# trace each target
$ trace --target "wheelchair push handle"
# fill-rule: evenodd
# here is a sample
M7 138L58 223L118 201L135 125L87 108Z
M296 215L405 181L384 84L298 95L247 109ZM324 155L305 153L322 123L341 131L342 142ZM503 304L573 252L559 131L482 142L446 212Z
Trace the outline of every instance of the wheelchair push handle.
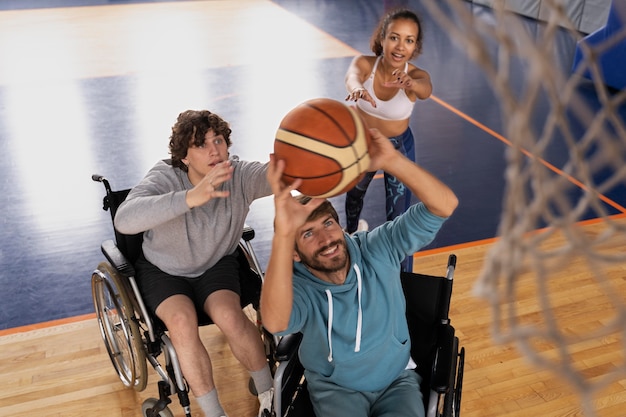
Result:
M112 190L111 190L109 182L105 177L99 174L92 174L91 179L95 182L99 182L103 183L107 193L107 195L110 194Z
M451 283L453 279L454 275L454 270L455 272L457 258L455 254L450 254L448 260L446 279Z
M457 258L455 254L450 254L448 260L448 267L452 267L455 268L456 266Z
M450 254L448 260L447 270L445 283L443 287L443 291L445 295L442 299L442 311L445 315L442 319L442 323L445 324L449 323L449 319L448 315L450 307L453 285L454 273L456 265L457 258L455 254Z

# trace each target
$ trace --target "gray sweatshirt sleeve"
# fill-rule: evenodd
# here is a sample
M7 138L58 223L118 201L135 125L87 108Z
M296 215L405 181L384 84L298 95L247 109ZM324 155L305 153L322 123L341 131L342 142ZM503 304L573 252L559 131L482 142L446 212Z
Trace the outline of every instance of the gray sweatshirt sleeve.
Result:
M160 161L153 167L139 184L131 190L125 201L121 204L116 214L114 222L116 229L120 232L126 234L136 234L154 228L183 214L190 210L186 203L186 190L180 178L174 172L174 168Z

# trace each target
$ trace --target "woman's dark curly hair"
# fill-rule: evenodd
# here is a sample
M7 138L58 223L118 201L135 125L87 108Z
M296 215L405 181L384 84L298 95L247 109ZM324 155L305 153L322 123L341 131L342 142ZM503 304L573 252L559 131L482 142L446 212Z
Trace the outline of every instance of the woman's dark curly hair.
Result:
M416 41L416 48L410 59L414 58L421 53L423 38L422 27L420 18L413 12L407 9L396 9L386 14L380 21L372 36L370 43L371 50L377 56L382 55L383 51L382 42L386 36L389 25L396 20L403 19L409 20L415 22L418 28L418 33Z
M171 155L172 165L181 169L187 172L187 167L181 160L186 158L188 149L192 146L200 146L204 144L207 131L212 130L217 135L222 135L227 143L227 147L230 147L232 143L230 138L231 130L227 122L217 115L207 110L188 110L179 114L177 121L172 128L172 132L169 143L169 151Z

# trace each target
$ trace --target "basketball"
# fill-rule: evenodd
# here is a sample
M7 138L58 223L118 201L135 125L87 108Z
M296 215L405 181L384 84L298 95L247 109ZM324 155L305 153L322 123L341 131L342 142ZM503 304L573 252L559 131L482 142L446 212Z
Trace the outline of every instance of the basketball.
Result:
M319 98L306 101L292 109L282 120L277 131L274 143L274 152L276 159L286 161L282 179L287 184L291 184L296 178L301 178L303 183L297 188L299 192L310 197L326 198L342 194L355 186L365 173L370 163L368 148L370 138L368 129L361 117L354 109L336 100L325 98Z

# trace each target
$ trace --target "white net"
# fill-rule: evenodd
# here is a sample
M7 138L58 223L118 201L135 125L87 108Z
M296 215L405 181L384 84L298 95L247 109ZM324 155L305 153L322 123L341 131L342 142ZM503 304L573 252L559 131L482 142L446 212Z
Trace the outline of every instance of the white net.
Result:
M626 199L626 89L619 90L609 85L601 59L608 51L626 43L626 25L614 26L600 42L580 44L581 59L576 69L564 68L554 58L554 50L559 47L558 35L566 31L581 39L585 36L568 17L563 0L545 0L540 3L544 20L538 31L531 32L520 16L507 10L505 1L494 1L488 18L477 17L475 5L459 0L433 0L421 2L458 46L478 64L491 84L501 108L504 134L511 144L507 152L506 187L497 241L489 253L476 288L478 294L489 300L493 309L493 332L498 342L514 342L533 363L556 372L572 383L581 395L585 415L596 415L593 393L626 376L625 352L626 348L626 210L622 205ZM613 352L606 363L585 363L585 352L610 346ZM587 317L576 328L562 326L559 318L580 314ZM626 23L626 1L617 0L612 11ZM626 73L626 56L621 56L621 70ZM568 276L566 289L558 277ZM535 302L526 302L530 292Z

